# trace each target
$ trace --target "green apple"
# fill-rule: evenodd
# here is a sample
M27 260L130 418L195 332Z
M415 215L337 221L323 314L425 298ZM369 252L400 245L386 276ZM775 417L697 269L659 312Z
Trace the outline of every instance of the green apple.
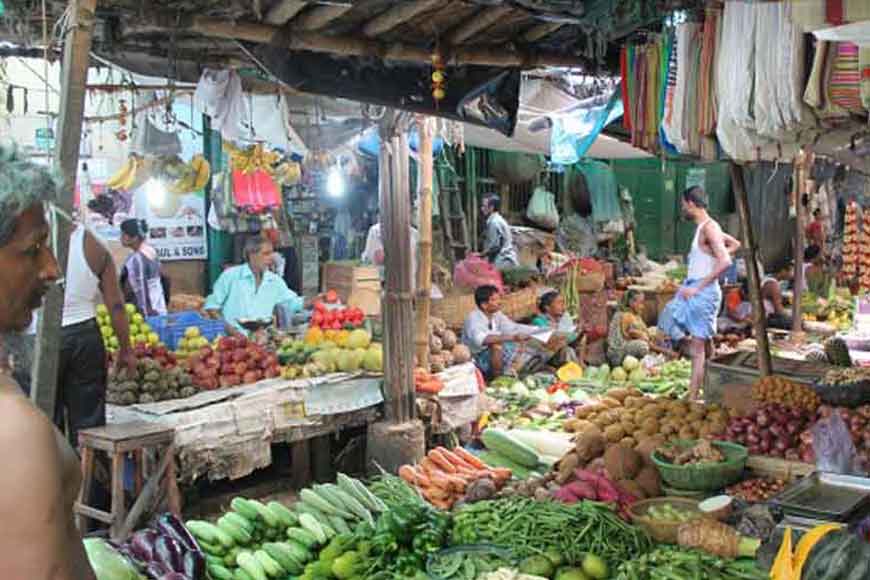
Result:
M185 331L185 337L188 338L195 338L193 339L200 337L200 331L198 327L192 326L193 327L188 327Z
M118 350L119 346L119 341L117 337L113 336L108 340L108 345L110 349Z
M105 326L104 326L100 328L101 335L105 338L109 338L112 334L112 330L111 327Z
M132 304L127 303L129 304L125 304L125 309L126 313L130 316L132 316L137 313L137 311L136 307Z
M105 305L101 303L96 306L96 314L101 317L106 318L104 317L108 317L109 313L108 309Z
M132 322L136 324L141 325L144 323L144 318L141 314L137 312L138 313L132 314Z
M160 341L159 336L155 333L152 332L148 334L147 339L149 344L153 346L156 346L159 342Z

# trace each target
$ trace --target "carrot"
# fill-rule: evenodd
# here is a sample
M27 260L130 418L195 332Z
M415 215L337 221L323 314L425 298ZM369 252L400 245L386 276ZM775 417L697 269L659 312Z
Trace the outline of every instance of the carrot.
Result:
M430 474L430 480L433 488L437 488L442 490L445 492L449 492L451 488L451 482L445 474L438 472Z
M450 475L446 477L450 484L455 491L461 494L464 493L468 485L468 481L460 477L454 475Z
M513 475L511 470L508 468L495 468L491 471L497 482L505 482L511 479Z
M465 461L460 457L456 454L449 450L443 447L436 447L435 450L442 454L448 461L458 468L467 469L474 469L474 467Z
M416 383L415 390L418 392L426 394L438 394L443 390L444 386L442 382L437 379L430 380Z
M453 505L453 501L443 500L430 500L430 503L435 507L445 511L449 511Z
M417 475L416 471L412 466L408 465L404 465L398 469L398 475L406 482L415 486L417 482Z
M428 453L428 458L438 466L442 470L449 474L455 474L457 470L456 466L452 463L437 449L434 449Z
M447 491L440 489L436 487L427 487L420 490L424 498L430 501L435 500L445 500L450 499L450 495Z
M427 474L432 475L438 473L446 475L443 470L428 457L424 457L420 462L420 466Z
M479 469L490 469L490 467L488 466L477 457L463 448L461 447L456 447L453 451L457 456L472 466Z

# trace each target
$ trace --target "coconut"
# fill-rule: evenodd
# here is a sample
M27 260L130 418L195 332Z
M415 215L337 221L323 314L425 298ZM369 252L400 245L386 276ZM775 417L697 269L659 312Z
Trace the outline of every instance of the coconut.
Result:
M647 497L657 497L661 495L661 481L659 473L655 467L645 465L635 477L634 480L644 491Z
M648 498L642 487L634 480L620 480L615 483L622 491L631 495L637 499L642 500Z
M466 345L462 344L458 344L453 347L452 352L455 364L461 364L469 362L471 360L471 356L470 349Z
M606 450L604 456L605 468L611 479L615 481L633 479L638 473L642 466L642 458L637 452L624 446L618 444L609 446Z
M430 336L430 353L434 355L440 353L443 349L443 345L442 340L432 333Z

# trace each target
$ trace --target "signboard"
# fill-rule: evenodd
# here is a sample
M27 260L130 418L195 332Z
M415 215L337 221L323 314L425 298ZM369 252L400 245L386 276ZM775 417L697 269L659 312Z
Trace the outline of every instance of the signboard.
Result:
M133 192L133 202L132 213L136 218L145 220L148 225L148 242L157 252L158 258L162 261L189 260L207 260L207 249L205 229L205 195L203 190L185 194L175 194L170 192L165 184L155 179L150 179Z
M706 190L706 168L691 168L687 170L686 179L686 189L693 187L698 186L705 190Z
M51 150L54 146L54 132L52 128L44 128L37 128L35 132L35 143L37 148L41 150Z

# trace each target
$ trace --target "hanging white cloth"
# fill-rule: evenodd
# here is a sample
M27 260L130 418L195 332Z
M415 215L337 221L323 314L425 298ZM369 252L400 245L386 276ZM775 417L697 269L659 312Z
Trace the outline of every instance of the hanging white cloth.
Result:
M243 129L243 120L248 118L248 108L243 95L241 79L234 70L223 70L205 69L198 83L194 96L195 106L212 118L212 129L219 131L224 138L230 140L237 140L247 136Z

